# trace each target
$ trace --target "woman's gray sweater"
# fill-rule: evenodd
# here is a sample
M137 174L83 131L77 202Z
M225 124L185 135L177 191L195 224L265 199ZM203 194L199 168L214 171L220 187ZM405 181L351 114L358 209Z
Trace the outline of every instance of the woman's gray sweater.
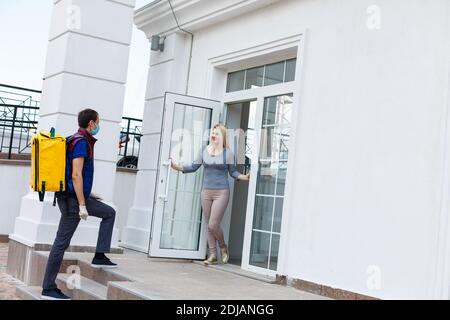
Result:
M197 171L202 164L204 168L203 183L203 189L229 189L228 176L228 172L232 178L237 179L240 174L235 165L235 158L233 152L228 148L224 149L221 154L214 156L210 155L207 150L205 146L199 153L197 157L192 164L183 166L182 173L189 173Z

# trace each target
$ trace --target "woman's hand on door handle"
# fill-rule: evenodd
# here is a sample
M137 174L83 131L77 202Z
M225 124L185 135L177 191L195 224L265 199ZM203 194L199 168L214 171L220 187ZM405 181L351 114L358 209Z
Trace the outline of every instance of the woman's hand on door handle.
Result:
M181 171L183 170L182 166L181 166L174 162L175 161L171 158L170 157L171 167L171 168L177 171Z

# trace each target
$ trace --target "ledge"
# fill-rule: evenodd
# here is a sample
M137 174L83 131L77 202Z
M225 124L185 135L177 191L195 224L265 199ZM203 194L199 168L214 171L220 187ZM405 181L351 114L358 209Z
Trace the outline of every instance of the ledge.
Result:
M136 169L121 167L117 167L117 172L123 172L127 173L138 174L136 173L140 170Z
M0 165L4 165L19 166L31 166L31 160L16 160L10 159L12 160L4 159L0 159Z
M0 155L0 159L9 160L31 160L31 154L18 154L12 153L11 155L11 159L8 159L8 153L5 153L1 152Z
M8 159L8 153L1 152L0 155L0 164L3 165L24 166L30 166L31 164L31 154L20 154L12 153L11 155L11 159Z
M31 160L27 160L9 159L2 159L0 156L0 165L20 166L31 166ZM133 174L137 174L139 170L137 169L128 168L122 167L117 167L117 172L121 172Z

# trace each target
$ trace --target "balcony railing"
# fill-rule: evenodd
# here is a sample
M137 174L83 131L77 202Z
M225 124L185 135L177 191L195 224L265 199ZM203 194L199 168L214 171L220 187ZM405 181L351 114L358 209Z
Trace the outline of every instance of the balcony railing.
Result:
M37 132L37 125L38 125L41 91L18 87L0 84L0 157L9 159L18 158L25 158L31 154L31 147L30 140ZM142 127L142 120L128 117L123 117L118 142L118 156L117 165L121 167L137 168L140 146L140 142Z

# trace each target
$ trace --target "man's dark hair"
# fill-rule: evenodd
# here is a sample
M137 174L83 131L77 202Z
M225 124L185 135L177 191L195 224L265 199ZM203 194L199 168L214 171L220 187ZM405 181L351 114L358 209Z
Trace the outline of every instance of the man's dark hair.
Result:
M98 113L95 110L91 109L87 109L80 111L78 115L78 124L80 128L84 128L85 129L88 127L89 123L91 120L95 122L96 121L98 117Z

